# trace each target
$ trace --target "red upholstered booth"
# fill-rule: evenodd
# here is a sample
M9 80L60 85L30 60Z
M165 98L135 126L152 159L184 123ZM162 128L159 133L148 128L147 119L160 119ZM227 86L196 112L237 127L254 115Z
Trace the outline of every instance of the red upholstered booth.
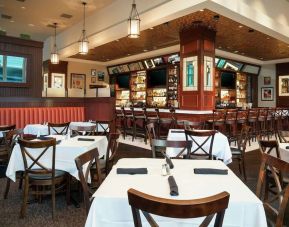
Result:
M75 121L85 121L84 107L35 107L33 108L0 108L0 125L5 125L16 124L16 128L24 128L28 124L37 124L45 122L50 122L57 123Z

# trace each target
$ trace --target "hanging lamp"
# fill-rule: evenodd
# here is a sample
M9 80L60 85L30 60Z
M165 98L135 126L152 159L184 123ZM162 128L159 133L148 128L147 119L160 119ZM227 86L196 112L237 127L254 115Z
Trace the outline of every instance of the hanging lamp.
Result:
M131 11L130 16L128 20L128 37L131 38L138 38L140 35L140 18L138 12L136 8L135 0L133 0L132 8Z
M57 23L54 23L54 44L53 49L51 53L51 59L50 57L51 64L59 64L59 56L57 51L56 40L56 33Z
M78 42L79 42L79 54L80 54L84 55L88 53L88 43L89 45L88 39L86 34L85 25L85 8L87 3L86 2L82 2L83 6L83 28L81 36Z

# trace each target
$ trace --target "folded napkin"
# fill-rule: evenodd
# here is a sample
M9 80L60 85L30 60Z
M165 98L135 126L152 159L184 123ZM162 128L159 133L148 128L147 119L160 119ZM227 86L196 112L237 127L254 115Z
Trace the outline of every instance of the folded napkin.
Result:
M289 149L289 146L286 146L285 149Z
M174 196L178 196L179 195L178 188L178 187L175 180L173 176L169 176L168 179L170 190L170 195Z
M57 145L61 143L61 140L57 140L56 143Z
M228 174L228 170L226 169L221 169L205 168L194 168L194 173L197 174L211 174L222 175L226 175Z
M174 164L173 164L171 159L166 155L165 156L166 162L169 166L171 170L172 169L174 168Z
M171 133L184 133L184 130L171 130Z
M117 174L132 174L130 175L139 174L146 174L148 173L147 168L117 168Z
M78 141L95 141L95 139L91 138L78 138Z

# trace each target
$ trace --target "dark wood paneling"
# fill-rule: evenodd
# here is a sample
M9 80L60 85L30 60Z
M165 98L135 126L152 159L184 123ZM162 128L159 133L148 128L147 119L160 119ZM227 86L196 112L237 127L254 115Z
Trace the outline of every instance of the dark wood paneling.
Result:
M289 96L279 96L279 76L285 75L289 75L289 63L279 63L281 64L276 64L276 106L279 107L289 107Z
M98 97L100 98L90 98L84 99L85 113L86 120L109 121L111 121L114 119L115 113L115 98L104 98Z
M7 87L8 84L2 83L5 87L0 87L0 97L34 97L41 98L42 82L42 53L43 43L34 41L26 40L10 37L0 36L0 54L8 54L22 56L27 57L27 78L28 86L22 87Z

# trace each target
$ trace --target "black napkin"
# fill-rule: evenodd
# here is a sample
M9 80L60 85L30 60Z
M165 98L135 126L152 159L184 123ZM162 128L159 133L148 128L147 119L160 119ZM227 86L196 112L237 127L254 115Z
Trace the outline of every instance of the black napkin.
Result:
M228 170L226 169L221 169L205 168L195 168L194 171L195 174L211 174L222 175L226 175L228 174Z
M173 164L171 159L166 155L165 156L166 161L170 168L171 169L175 168L174 167L174 164Z
M175 180L173 176L169 176L168 179L170 190L170 195L174 196L178 196L179 195L178 188L178 187Z
M72 138L78 136L78 134L73 134L69 137Z
M56 143L57 145L61 143L61 140L57 140Z
M42 135L38 137L37 138L37 139L42 140L48 140L55 139L53 137L49 137Z
M95 139L91 138L78 138L78 141L95 141Z
M137 174L146 174L148 173L147 168L117 168L117 174L128 174L132 175Z
M171 130L171 133L184 133L184 130Z
M286 146L285 149L289 149L289 146Z

